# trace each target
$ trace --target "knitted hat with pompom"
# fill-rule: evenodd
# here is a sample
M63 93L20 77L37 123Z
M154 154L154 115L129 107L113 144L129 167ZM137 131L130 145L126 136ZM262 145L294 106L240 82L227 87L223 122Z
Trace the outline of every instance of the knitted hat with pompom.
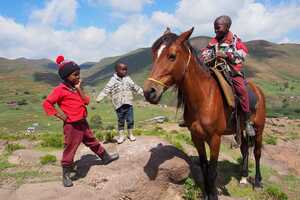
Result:
M58 73L61 78L62 79L64 80L65 79L72 73L77 70L80 70L80 67L75 62L71 61L67 61L65 60L63 55L59 55L56 59L56 62L58 66Z

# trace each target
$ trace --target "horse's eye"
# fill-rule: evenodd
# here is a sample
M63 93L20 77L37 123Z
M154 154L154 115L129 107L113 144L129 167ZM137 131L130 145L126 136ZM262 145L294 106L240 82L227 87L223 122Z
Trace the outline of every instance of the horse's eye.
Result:
M169 60L174 61L175 61L176 57L176 54L172 53L174 54L170 54L168 57Z

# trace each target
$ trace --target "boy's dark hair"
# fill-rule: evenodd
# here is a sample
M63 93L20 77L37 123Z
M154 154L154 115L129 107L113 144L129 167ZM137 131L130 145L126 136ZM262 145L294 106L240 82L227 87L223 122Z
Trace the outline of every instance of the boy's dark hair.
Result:
M225 23L227 24L228 28L230 28L232 23L232 21L230 17L226 15L222 15L222 16L217 17L214 22L214 25L217 21L221 20Z
M127 64L120 62L118 63L116 63L115 66L115 71L117 71L118 67L122 65L129 66Z

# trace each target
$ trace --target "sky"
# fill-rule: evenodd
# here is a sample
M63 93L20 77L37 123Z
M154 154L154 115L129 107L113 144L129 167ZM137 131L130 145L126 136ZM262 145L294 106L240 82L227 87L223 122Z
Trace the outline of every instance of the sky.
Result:
M300 0L25 0L3 0L0 4L0 57L13 59L23 57L34 59L47 58L54 60L58 54L63 54L66 59L73 60L80 64L88 61L97 62L102 58L120 55L139 48L148 47L163 33L167 26L174 32L179 34L193 27L195 28L192 36L214 36L213 25L214 19L221 15L229 15L232 19L231 31L235 33L244 41L260 39L278 43L300 43Z

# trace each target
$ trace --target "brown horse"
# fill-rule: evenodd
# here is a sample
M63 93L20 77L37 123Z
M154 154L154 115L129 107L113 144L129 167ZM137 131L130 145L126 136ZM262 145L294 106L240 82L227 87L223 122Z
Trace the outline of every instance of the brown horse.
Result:
M216 185L217 169L217 165L220 148L221 136L227 134L233 134L234 130L230 129L227 122L232 112L224 100L224 96L216 80L208 68L199 64L194 50L189 43L188 40L193 31L193 28L179 36L168 31L155 42L152 47L153 61L153 67L149 78L145 81L144 88L144 93L146 100L153 104L158 104L162 95L168 88L175 85L178 89L179 96L183 97L184 115L184 119L191 133L193 143L197 149L199 156L200 165L202 169L204 178L204 189L203 193L206 199L218 199ZM265 99L261 90L251 82L249 80L249 86L253 91L257 98L256 109L251 116L256 132L254 140L254 154L256 163L255 186L257 187L261 185L260 161L262 144L262 137L265 121ZM242 181L248 176L248 158L249 152L246 137L242 134L242 142L240 147L243 159L242 168ZM205 146L205 142L208 144L210 152L210 159L208 162ZM243 122L240 129L244 130Z

